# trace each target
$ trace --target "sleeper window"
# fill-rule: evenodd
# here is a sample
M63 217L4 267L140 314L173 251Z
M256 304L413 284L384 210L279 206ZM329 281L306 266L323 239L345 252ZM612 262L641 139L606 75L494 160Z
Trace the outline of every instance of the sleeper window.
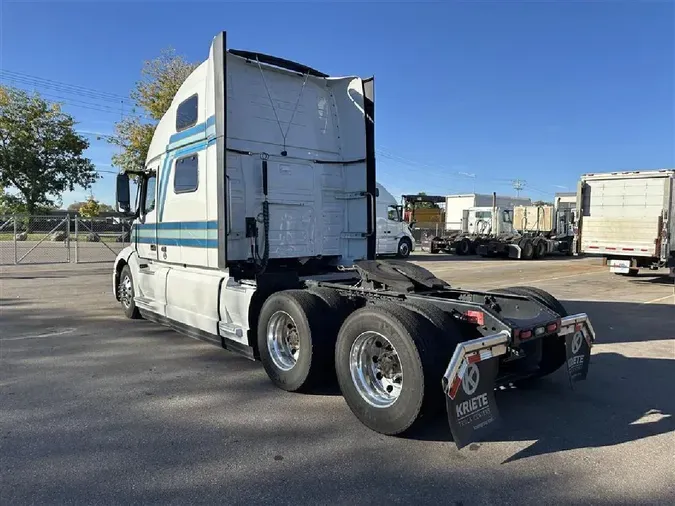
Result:
M196 94L181 103L177 108L176 117L176 130L181 131L193 126L197 123L198 115L198 95Z
M176 162L174 174L174 189L175 193L181 193L192 192L196 190L198 186L198 158L196 154L177 160Z

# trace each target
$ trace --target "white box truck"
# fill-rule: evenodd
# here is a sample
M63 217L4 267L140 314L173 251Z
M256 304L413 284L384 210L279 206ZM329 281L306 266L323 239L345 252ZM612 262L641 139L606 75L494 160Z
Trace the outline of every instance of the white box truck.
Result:
M656 269L669 266L671 275L675 274L675 169L583 174L579 182L577 208L579 218L577 243L581 254L602 256L611 271L617 274L636 275L640 268Z
M464 211L474 208L481 207L488 207L492 208L494 206L505 209L512 209L517 205L531 205L531 199L526 197L517 197L497 195L495 203L493 194L483 194L472 193L468 194L459 194L446 196L445 213L445 231L460 231L464 230L463 223Z
M144 167L117 176L117 207L133 218L132 243L117 255L110 277L114 293L126 317L148 319L261 362L272 383L285 391L307 391L335 378L349 408L365 426L389 436L406 432L445 405L453 438L459 448L484 436L495 427L499 417L493 393L496 385L537 379L565 366L572 381L586 378L594 333L586 313L569 315L562 304L546 292L528 286L490 291L455 289L423 268L402 260L376 260L376 196L374 79L354 77L332 77L299 63L260 53L226 48L226 33L215 36L208 58L182 84L155 131ZM128 174L137 177L137 196L132 205Z

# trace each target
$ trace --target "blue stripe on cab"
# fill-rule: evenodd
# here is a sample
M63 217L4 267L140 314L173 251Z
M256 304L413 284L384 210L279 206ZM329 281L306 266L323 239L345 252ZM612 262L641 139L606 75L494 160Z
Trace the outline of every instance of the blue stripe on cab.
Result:
M174 134L170 136L169 142L166 147L166 154L163 162L159 179L158 198L158 221L162 221L169 177L173 164L174 160L181 156L195 153L203 150L215 143L216 138L215 133L215 115L207 118L205 122L200 123L188 129Z
M175 159L179 158L185 155L193 154L203 150L208 146L208 142L205 139L195 144L190 145L167 154L162 169L163 173L160 177L160 185L159 194L158 213L159 221L162 222L164 205L168 188L169 175Z
M139 237L137 240L138 243L153 244L172 246L180 246L202 248L217 248L219 242L215 239L187 239L165 238L158 238L156 242L154 238L144 237Z
M170 144L177 142L192 136L200 133L204 133L206 128L206 122L195 125L188 129L174 134L170 136L169 141Z
M218 223L216 219L211 221L176 222L147 223L134 225L140 229L153 229L155 228L165 230L176 230L180 229L185 230L214 230L218 228Z

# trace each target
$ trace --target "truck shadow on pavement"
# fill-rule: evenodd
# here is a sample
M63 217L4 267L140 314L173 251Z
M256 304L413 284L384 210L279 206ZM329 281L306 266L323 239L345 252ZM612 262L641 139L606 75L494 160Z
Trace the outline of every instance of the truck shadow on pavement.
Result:
M562 261L567 262L577 260L585 260L589 261L590 257L578 256L570 256L559 254L555 254L544 258L529 260L510 259L505 257L482 257L478 255L471 255L463 256L445 253L431 254L427 252L413 254L407 258L407 260L416 263L447 261L457 261L461 262L466 261L496 262L500 261L505 262L523 262L536 263ZM377 258L384 260L395 257L382 256ZM596 265L601 265L599 259Z
M660 273L648 272L643 273L639 273L636 277L628 277L629 283L647 284L671 285L675 286L675 279L669 276L667 272Z
M570 386L566 370L562 368L550 376L534 382L527 388L514 387L497 390L496 397L503 424L484 442L523 441L536 441L531 445L506 459L504 463L538 455L583 448L593 448L615 445L675 431L675 396L671 395L675 373L675 306L668 305L609 302L563 301L569 312L588 312L598 337L592 353L588 379ZM441 416L428 426L411 435L412 439L452 441L446 418ZM482 443L469 445L469 450L478 450Z

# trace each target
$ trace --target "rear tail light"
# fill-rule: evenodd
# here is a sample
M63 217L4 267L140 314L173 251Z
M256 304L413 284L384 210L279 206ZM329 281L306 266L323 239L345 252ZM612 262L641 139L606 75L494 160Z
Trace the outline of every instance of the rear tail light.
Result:
M481 311L473 310L469 310L465 312L466 320L472 323L482 326L484 325L484 313Z
M530 330L521 330L519 334L519 338L522 340L524 340L528 339L532 337L532 331Z
M555 332L558 328L559 327L559 323L557 322L551 322L553 323L549 323L546 327L546 331L547 333L551 333Z

